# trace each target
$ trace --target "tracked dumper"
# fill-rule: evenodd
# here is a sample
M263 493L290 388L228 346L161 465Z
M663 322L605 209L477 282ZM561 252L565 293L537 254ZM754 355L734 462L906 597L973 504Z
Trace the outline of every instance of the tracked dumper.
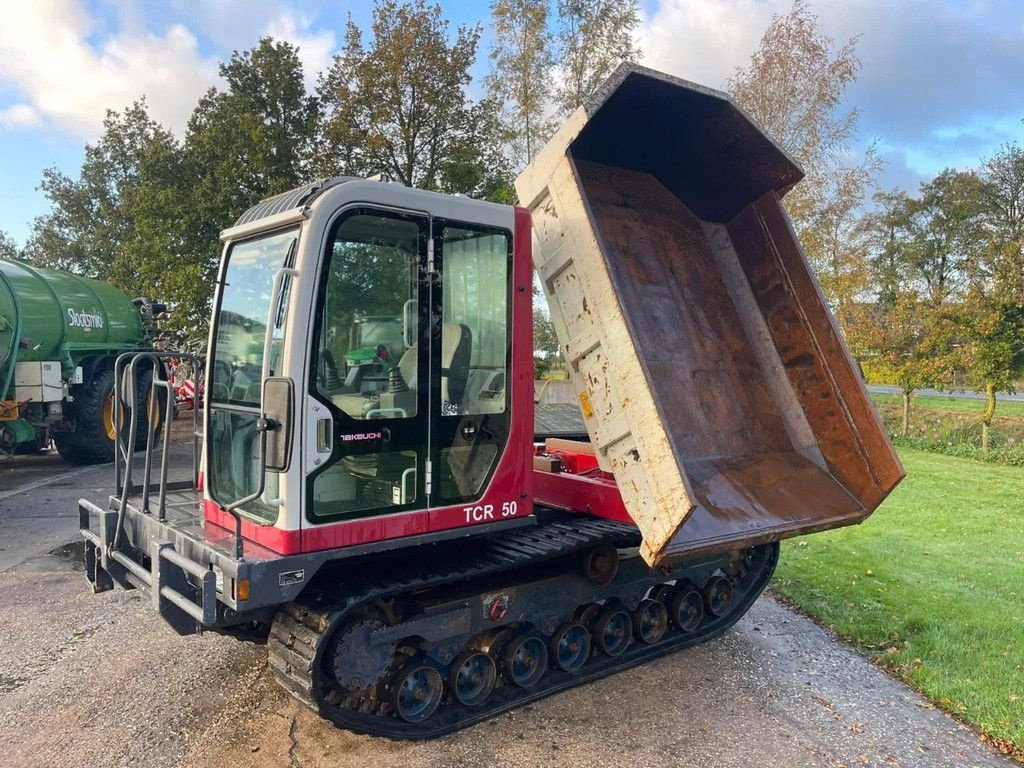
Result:
M635 66L624 66L564 126L516 183L523 207L503 206L357 178L329 178L257 204L227 230L210 336L201 456L192 469L196 484L167 482L167 454L147 453L141 471L120 449L110 503L79 502L89 579L96 592L120 586L145 589L164 619L182 635L211 629L267 641L271 671L286 689L337 726L401 739L432 737L715 636L736 622L764 589L776 565L780 538L862 521L903 476L787 220L779 198L801 178L800 170L723 94ZM577 423L533 412L531 284L537 265L580 403ZM123 445L135 444L139 405L127 401ZM140 361L125 359L117 367L129 393Z

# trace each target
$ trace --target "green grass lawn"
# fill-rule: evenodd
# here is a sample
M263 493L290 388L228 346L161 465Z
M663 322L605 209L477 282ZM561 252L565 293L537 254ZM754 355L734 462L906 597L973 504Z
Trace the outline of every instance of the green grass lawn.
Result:
M1024 752L1024 468L997 465L908 449L900 451L908 476L883 506L861 526L826 532L786 542L773 588L779 593L862 650L944 708L979 726L988 736L1014 744L1019 758Z
M916 396L913 401L912 408L920 408L957 413L981 414L984 408L985 401L981 399L967 398L959 398L944 395L940 396ZM1024 402L1010 401L1004 401L997 398L996 416L1024 418ZM872 394L871 398L878 404L902 404L902 396L897 394Z

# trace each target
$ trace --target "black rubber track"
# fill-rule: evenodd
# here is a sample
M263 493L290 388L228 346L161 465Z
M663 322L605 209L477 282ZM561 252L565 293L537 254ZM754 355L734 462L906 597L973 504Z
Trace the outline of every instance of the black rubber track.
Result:
M460 561L425 565L395 580L382 574L358 584L346 583L344 595L332 595L325 591L313 591L281 610L274 621L268 641L269 665L281 686L337 726L359 733L402 739L424 739L435 738L482 721L534 700L589 682L707 640L727 630L745 614L770 580L778 559L778 543L756 548L763 562L743 589L738 591L732 610L721 618L706 622L694 633L671 631L657 645L634 644L618 657L596 656L576 674L550 670L535 688L524 690L509 686L496 689L484 705L471 709L456 705L444 706L423 723L408 723L392 715L384 716L334 705L325 698L326 690L320 679L323 670L322 657L333 629L366 602L416 590L479 578L586 550L603 543L622 549L640 545L640 535L635 527L604 520L576 518L514 531L491 540L485 539Z

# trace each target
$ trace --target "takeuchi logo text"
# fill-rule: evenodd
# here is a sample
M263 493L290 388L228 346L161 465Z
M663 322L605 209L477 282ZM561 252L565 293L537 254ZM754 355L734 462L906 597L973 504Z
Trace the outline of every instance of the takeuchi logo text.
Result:
M340 434L340 439L344 442L355 441L378 440L384 439L384 432L366 432L368 433L344 434Z
M81 312L72 308L67 309L68 322L71 327L87 329L102 329L104 326L104 318L98 313Z

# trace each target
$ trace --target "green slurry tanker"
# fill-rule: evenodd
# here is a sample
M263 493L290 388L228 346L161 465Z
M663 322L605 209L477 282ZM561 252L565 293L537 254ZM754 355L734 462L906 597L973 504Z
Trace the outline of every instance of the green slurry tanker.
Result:
M0 259L0 453L27 452L43 449L52 438L62 456L78 464L112 461L116 434L113 416L114 364L120 352L151 349L156 317L165 309L144 299L132 300L112 285L60 271L35 267L22 262ZM141 376L139 392L148 391L149 376Z

